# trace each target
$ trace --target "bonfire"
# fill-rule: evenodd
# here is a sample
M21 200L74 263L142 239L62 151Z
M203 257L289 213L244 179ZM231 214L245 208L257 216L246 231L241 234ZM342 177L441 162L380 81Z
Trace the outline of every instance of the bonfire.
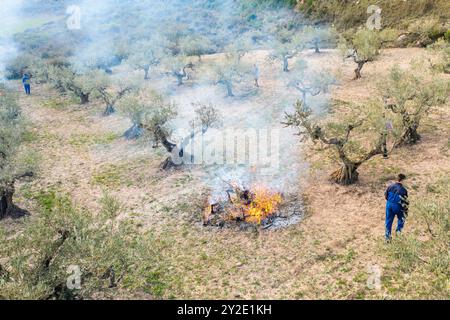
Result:
M227 197L225 201L210 200L209 205L205 208L204 217L204 225L215 224L222 224L234 221L257 225L266 224L276 215L283 200L282 194L271 190L265 186L255 185L248 189L240 187L236 184L230 183L231 189L226 191Z

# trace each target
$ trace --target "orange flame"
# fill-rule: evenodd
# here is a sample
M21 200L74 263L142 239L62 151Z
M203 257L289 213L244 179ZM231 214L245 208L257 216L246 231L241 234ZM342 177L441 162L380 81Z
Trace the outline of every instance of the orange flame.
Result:
M223 221L244 221L246 222L260 225L265 220L276 214L283 199L281 193L272 191L267 187L255 185L250 190L252 191L246 191L246 196L244 197L238 193L234 197L228 194L229 200L228 204L222 210L215 206L219 204L211 204L211 201L208 201L208 205L204 208L203 219L204 225L208 225L212 217L217 215ZM243 192L245 191L239 187L235 187Z
M235 207L229 214L230 219L236 219L237 217L241 217L247 222L257 224L261 224L262 221L270 217L275 214L279 207L282 201L282 197L280 193L273 192L264 187L260 186L256 186L251 189L252 191L251 202L248 204L238 203Z

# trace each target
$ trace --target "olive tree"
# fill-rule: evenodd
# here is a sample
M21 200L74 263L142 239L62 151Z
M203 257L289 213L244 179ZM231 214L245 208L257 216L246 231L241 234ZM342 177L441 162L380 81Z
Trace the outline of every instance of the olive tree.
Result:
M336 38L336 34L334 30L328 28L320 27L306 26L302 31L302 35L304 38L303 42L305 42L314 49L315 53L320 53L320 48L322 44L326 45L333 44Z
M143 139L150 142L154 148L162 147L170 154L160 166L164 169L168 169L182 165L185 153L185 148L196 134L200 133L204 134L210 128L221 126L221 114L210 104L194 103L192 104L195 109L195 118L188 123L192 129L191 135L186 137L178 144L173 141L171 121L177 116L177 108L175 104L170 102L165 101L164 97L153 91L149 90L141 90L136 94L128 96L121 101L121 110L130 117L134 125L129 131L138 130L139 135L133 137ZM176 162L173 158L174 154L177 158Z
M447 100L450 90L450 83L441 79L437 76L429 72L422 64L415 66L419 69L403 70L397 65L390 70L389 75L380 85L380 89L386 109L391 111L400 118L400 135L398 141L398 145L408 145L416 143L422 138L418 131L421 121L429 112L431 107L444 104Z
M190 135L182 138L179 144L174 146L172 149L172 155L165 160L162 166L163 169L179 166L185 164L185 159L189 159L190 163L194 163L194 154L187 151L188 147L193 139L198 135L205 135L210 128L219 128L223 125L221 113L210 103L209 104L203 103L191 103L194 110L195 118L189 122L189 124L192 130ZM173 157L173 156L175 156L175 162Z
M382 41L380 37L379 32L367 29L362 29L354 34L353 38L348 41L341 36L339 47L344 56L344 59L351 58L357 64L357 68L354 71L355 75L355 79L361 79L361 72L363 68L366 63L374 61L376 59L380 52Z
M299 60L296 64L296 72L290 73L288 86L295 88L301 95L303 104L306 106L308 105L307 100L307 96L317 96L324 93L327 93L331 85L336 84L336 80L334 76L329 72L325 71L317 71L309 69L307 65L305 60Z
M193 69L194 65L190 62L188 62L187 57L183 55L178 55L176 56L167 56L163 61L164 67L167 71L165 73L166 75L174 77L177 81L177 85L181 87L184 83L184 80L189 78L189 73L188 75L187 69Z
M137 70L144 70L144 79L147 80L149 79L150 69L159 65L164 56L168 53L166 48L167 44L163 39L157 38L150 41L145 41L139 42L134 46L133 53L128 57L127 63L132 66Z
M102 71L98 70L91 70L81 74L74 72L71 68L65 67L54 66L50 66L48 75L50 80L54 87L62 91L67 91L71 93L80 99L80 104L86 104L90 102L90 98L91 94L95 91L98 86L98 82L101 77Z
M202 55L208 54L214 52L214 46L212 42L208 38L204 36L194 36L190 35L180 39L179 44L181 51L187 56L194 56L198 57L198 60L201 61Z
M434 55L428 59L433 69L443 73L450 74L450 45L449 41L445 41L443 37L436 42L429 46L428 50Z
M202 133L206 133L209 128L220 127L222 124L222 117L220 113L211 103L207 104L199 103L191 103L194 108L195 118L189 123L193 130L198 127L202 128L201 129Z
M162 145L167 152L171 154L177 148L176 144L170 141L172 130L170 123L177 115L177 109L175 104L170 102L166 102L162 96L153 91L141 90L138 94L127 97L121 103L123 111L128 114L134 123L134 125L139 131L139 136L151 142L154 149ZM174 165L170 155L162 164L162 169L168 169Z
M121 76L117 77L110 77L103 73L98 75L99 78L97 82L98 84L96 90L101 99L105 104L105 109L103 113L106 116L110 115L116 111L115 107L118 101L128 94L137 89L139 85L138 81L130 77L125 77Z
M375 103L368 103L363 106L352 106L350 111L342 112L339 119L318 119L313 116L312 110L304 105L301 101L297 101L294 112L286 115L284 125L291 126L299 129L298 133L303 139L308 138L315 143L320 142L323 147L319 151L330 156L334 160L338 161L342 166L331 174L331 180L339 184L346 185L355 183L358 179L359 174L358 169L363 163L378 155L387 155L387 135L382 105Z
M159 142L170 148L171 143L167 140L170 135L170 130L169 123L177 114L175 105L171 103L166 103L161 95L157 94L155 91L143 88L134 94L124 97L119 103L120 112L128 117L133 123L132 127L125 132L125 137L129 139L136 139L140 137L145 133L148 138L152 141L154 146L158 146ZM152 130L153 134L149 135Z
M62 68L66 68L70 67L70 63L65 57L56 57L45 59L36 59L30 66L29 71L32 75L35 82L38 83L48 83L52 85L59 91L62 93L66 91L61 80L61 79L56 79L56 73Z
M4 68L5 73L4 78L9 79L20 79L25 71L33 75L34 78L36 78L36 74L40 69L42 63L42 59L41 59L31 54L27 53L23 53L18 55L14 55L14 57L7 60ZM1 78L3 78L3 74L0 74ZM3 70L0 70L1 73Z
M67 90L65 86L65 78L67 78L73 76L69 69L69 65L60 65L46 64L45 67L46 71L45 72L47 82L62 94L67 92Z
M300 52L305 49L306 43L300 32L290 31L285 30L285 31L279 33L277 39L273 44L274 49L273 50L269 57L272 60L278 60L282 61L283 69L284 73L289 71L289 60L293 58Z
M114 297L119 292L131 287L146 291L153 295L157 292L152 288L155 280L163 284L164 277L159 275L165 268L161 261L159 253L161 249L150 232L142 233L130 219L119 217L124 208L115 198L105 194L99 201L100 210L94 213L76 206L67 195L49 191L42 191L37 198L41 213L34 218L24 221L20 232L13 234L2 232L5 228L0 227L0 257L0 299L67 300L77 300ZM75 275L78 270L80 277L80 282L69 274Z
M33 175L33 163L28 159L22 147L22 143L24 138L25 128L23 116L14 96L0 85L0 179L0 219L13 214L20 210L13 204L13 196L15 192L15 182L22 178Z
M254 47L252 38L256 35L252 32L245 32L247 33L240 35L236 40L235 38L232 42L225 46L224 50L226 53L234 55L235 58L240 62L243 57Z
M247 65L239 61L238 56L234 53L227 53L223 59L214 63L211 67L211 72L212 81L215 85L219 85L223 86L226 90L228 97L233 97L234 93L233 89L235 84L243 82L248 74L250 69Z

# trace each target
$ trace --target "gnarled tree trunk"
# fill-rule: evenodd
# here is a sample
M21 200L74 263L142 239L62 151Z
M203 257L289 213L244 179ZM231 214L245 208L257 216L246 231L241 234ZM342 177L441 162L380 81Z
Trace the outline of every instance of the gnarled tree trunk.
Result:
M108 104L104 112L103 113L104 116L108 116L114 113L115 113L116 110L115 109L113 105Z
M408 126L403 133L399 143L399 145L409 145L416 144L421 138L420 134L417 132L418 126L418 125Z
M354 183L359 180L358 179L359 174L357 171L358 167L357 165L352 163L347 163L349 164L344 164L341 168L332 173L330 177L333 182L343 185L349 185Z
M88 93L80 93L79 98L80 96L80 102L82 105L85 104L89 103L89 98L90 94Z
M360 79L362 77L361 72L362 69L365 63L366 62L357 62L357 68L354 70L355 74L355 79Z
M126 131L125 130L124 137L129 140L133 140L139 138L143 133L143 127L138 124L133 124L133 126Z
M314 44L315 53L320 53L319 42L320 41L316 40L315 39Z
M177 74L176 76L177 80L177 84L178 86L182 86L183 84L183 75Z
M167 152L171 153L171 156L167 157L165 161L161 164L161 168L164 170L168 170L175 167L182 165L182 161L174 162L174 159L172 158L173 154L173 151L177 149L178 150L178 156L180 160L182 159L184 152L185 151L181 148L179 151L177 148L177 145L171 142L165 136L161 136L163 137L160 137L161 143L163 145Z
M417 143L421 138L420 133L419 135L418 130L420 123L419 117L413 117L415 116L408 114L405 110L405 112L401 114L403 119L402 121L403 123L403 128L404 128L400 139L398 144L399 146L412 145Z
M232 85L228 80L226 83L225 81L225 85L227 90L227 95L228 97L232 97L234 96L233 91Z
M3 219L12 213L15 207L13 203L14 188L14 184L9 184L6 188L2 189L0 189L0 220Z

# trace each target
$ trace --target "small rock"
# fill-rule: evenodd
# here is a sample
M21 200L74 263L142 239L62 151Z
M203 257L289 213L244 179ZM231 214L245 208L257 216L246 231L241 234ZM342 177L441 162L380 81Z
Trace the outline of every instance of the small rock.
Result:
M397 40L397 42L401 42L406 41L407 37L408 39L407 35L403 34L399 36Z

